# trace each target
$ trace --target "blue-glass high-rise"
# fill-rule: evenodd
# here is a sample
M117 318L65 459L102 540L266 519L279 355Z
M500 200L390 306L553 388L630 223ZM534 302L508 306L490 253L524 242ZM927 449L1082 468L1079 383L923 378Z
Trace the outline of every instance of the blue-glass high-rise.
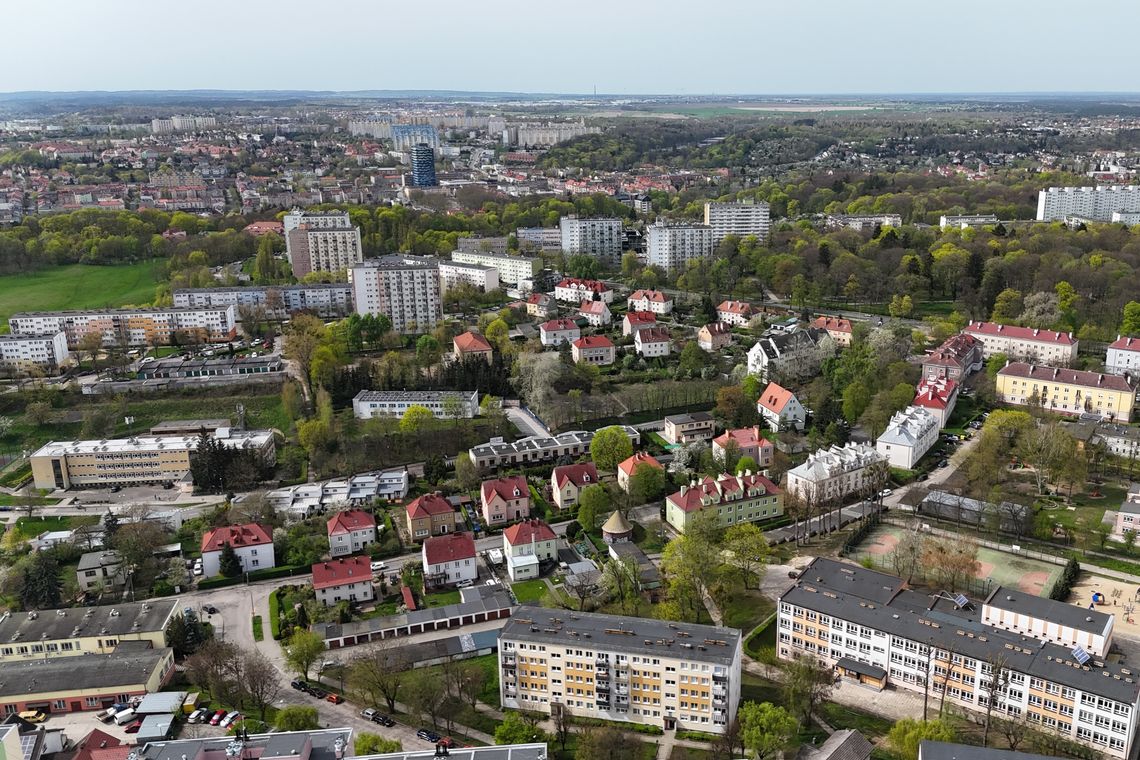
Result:
M426 143L420 143L413 146L411 150L412 182L414 187L428 187L437 185L434 156L434 149Z

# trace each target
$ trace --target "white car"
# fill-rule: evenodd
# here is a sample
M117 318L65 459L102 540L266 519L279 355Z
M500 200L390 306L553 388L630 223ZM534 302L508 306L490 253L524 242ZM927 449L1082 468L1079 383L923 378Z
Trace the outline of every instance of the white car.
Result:
M379 572L384 570L388 567L386 563L382 561L374 561L370 563L370 568L373 573Z
M879 497L885 497L890 496L893 492L893 490L889 488L886 488L879 492Z
M470 580L465 580L456 584L456 587L460 589L470 588L474 585L474 581Z

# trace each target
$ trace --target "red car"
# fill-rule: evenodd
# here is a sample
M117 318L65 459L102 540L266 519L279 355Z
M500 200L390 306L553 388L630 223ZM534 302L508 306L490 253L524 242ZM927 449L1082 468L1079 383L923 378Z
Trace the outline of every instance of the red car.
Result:
M142 724L142 720L137 720L129 724L125 729L124 728L125 733L131 734L138 733Z
M454 748L458 745L453 738L449 736L447 736L440 739L437 743L437 745L442 746L449 749Z
M334 704L342 704L345 700L340 694L331 693L325 698L330 702Z
M227 711L223 709L218 709L213 715L210 719L209 722L210 725L215 726L219 725L222 720L226 715Z

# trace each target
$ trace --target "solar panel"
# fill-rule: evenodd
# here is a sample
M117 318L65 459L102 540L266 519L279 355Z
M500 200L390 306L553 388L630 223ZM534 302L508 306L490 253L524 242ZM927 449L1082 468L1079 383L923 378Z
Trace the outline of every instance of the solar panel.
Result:
M1078 646L1071 651L1074 658L1079 664L1083 665L1087 663L1091 656L1082 647Z
M957 594L954 600L956 605L960 608L965 607L969 602L966 596L962 594Z

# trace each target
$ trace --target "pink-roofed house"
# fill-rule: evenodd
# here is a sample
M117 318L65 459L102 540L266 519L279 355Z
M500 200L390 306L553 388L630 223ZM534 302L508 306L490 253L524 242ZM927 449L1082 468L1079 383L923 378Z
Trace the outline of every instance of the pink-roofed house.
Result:
M662 315L671 313L675 304L671 297L660 291L638 289L626 300L629 311L647 311Z
M517 475L483 481L481 488L482 515L487 525L498 525L516 519L524 519L529 517L531 505L529 488L525 476Z
M580 304L579 315L586 319L587 323L594 327L602 327L611 323L612 319L612 315L606 303L601 301L585 301Z
M624 317L622 323L622 332L623 336L630 336L643 329L647 329L655 327L657 322L656 315L651 312L645 311L629 311Z
M753 308L750 303L731 300L726 300L717 306L717 320L732 325L747 325L754 315Z
M712 440L712 452L715 460L722 463L725 461L725 455L731 441L736 442L737 452L740 458L751 457L757 464L758 468L767 468L772 464L774 453L774 445L761 434L759 425L758 426L729 430Z

